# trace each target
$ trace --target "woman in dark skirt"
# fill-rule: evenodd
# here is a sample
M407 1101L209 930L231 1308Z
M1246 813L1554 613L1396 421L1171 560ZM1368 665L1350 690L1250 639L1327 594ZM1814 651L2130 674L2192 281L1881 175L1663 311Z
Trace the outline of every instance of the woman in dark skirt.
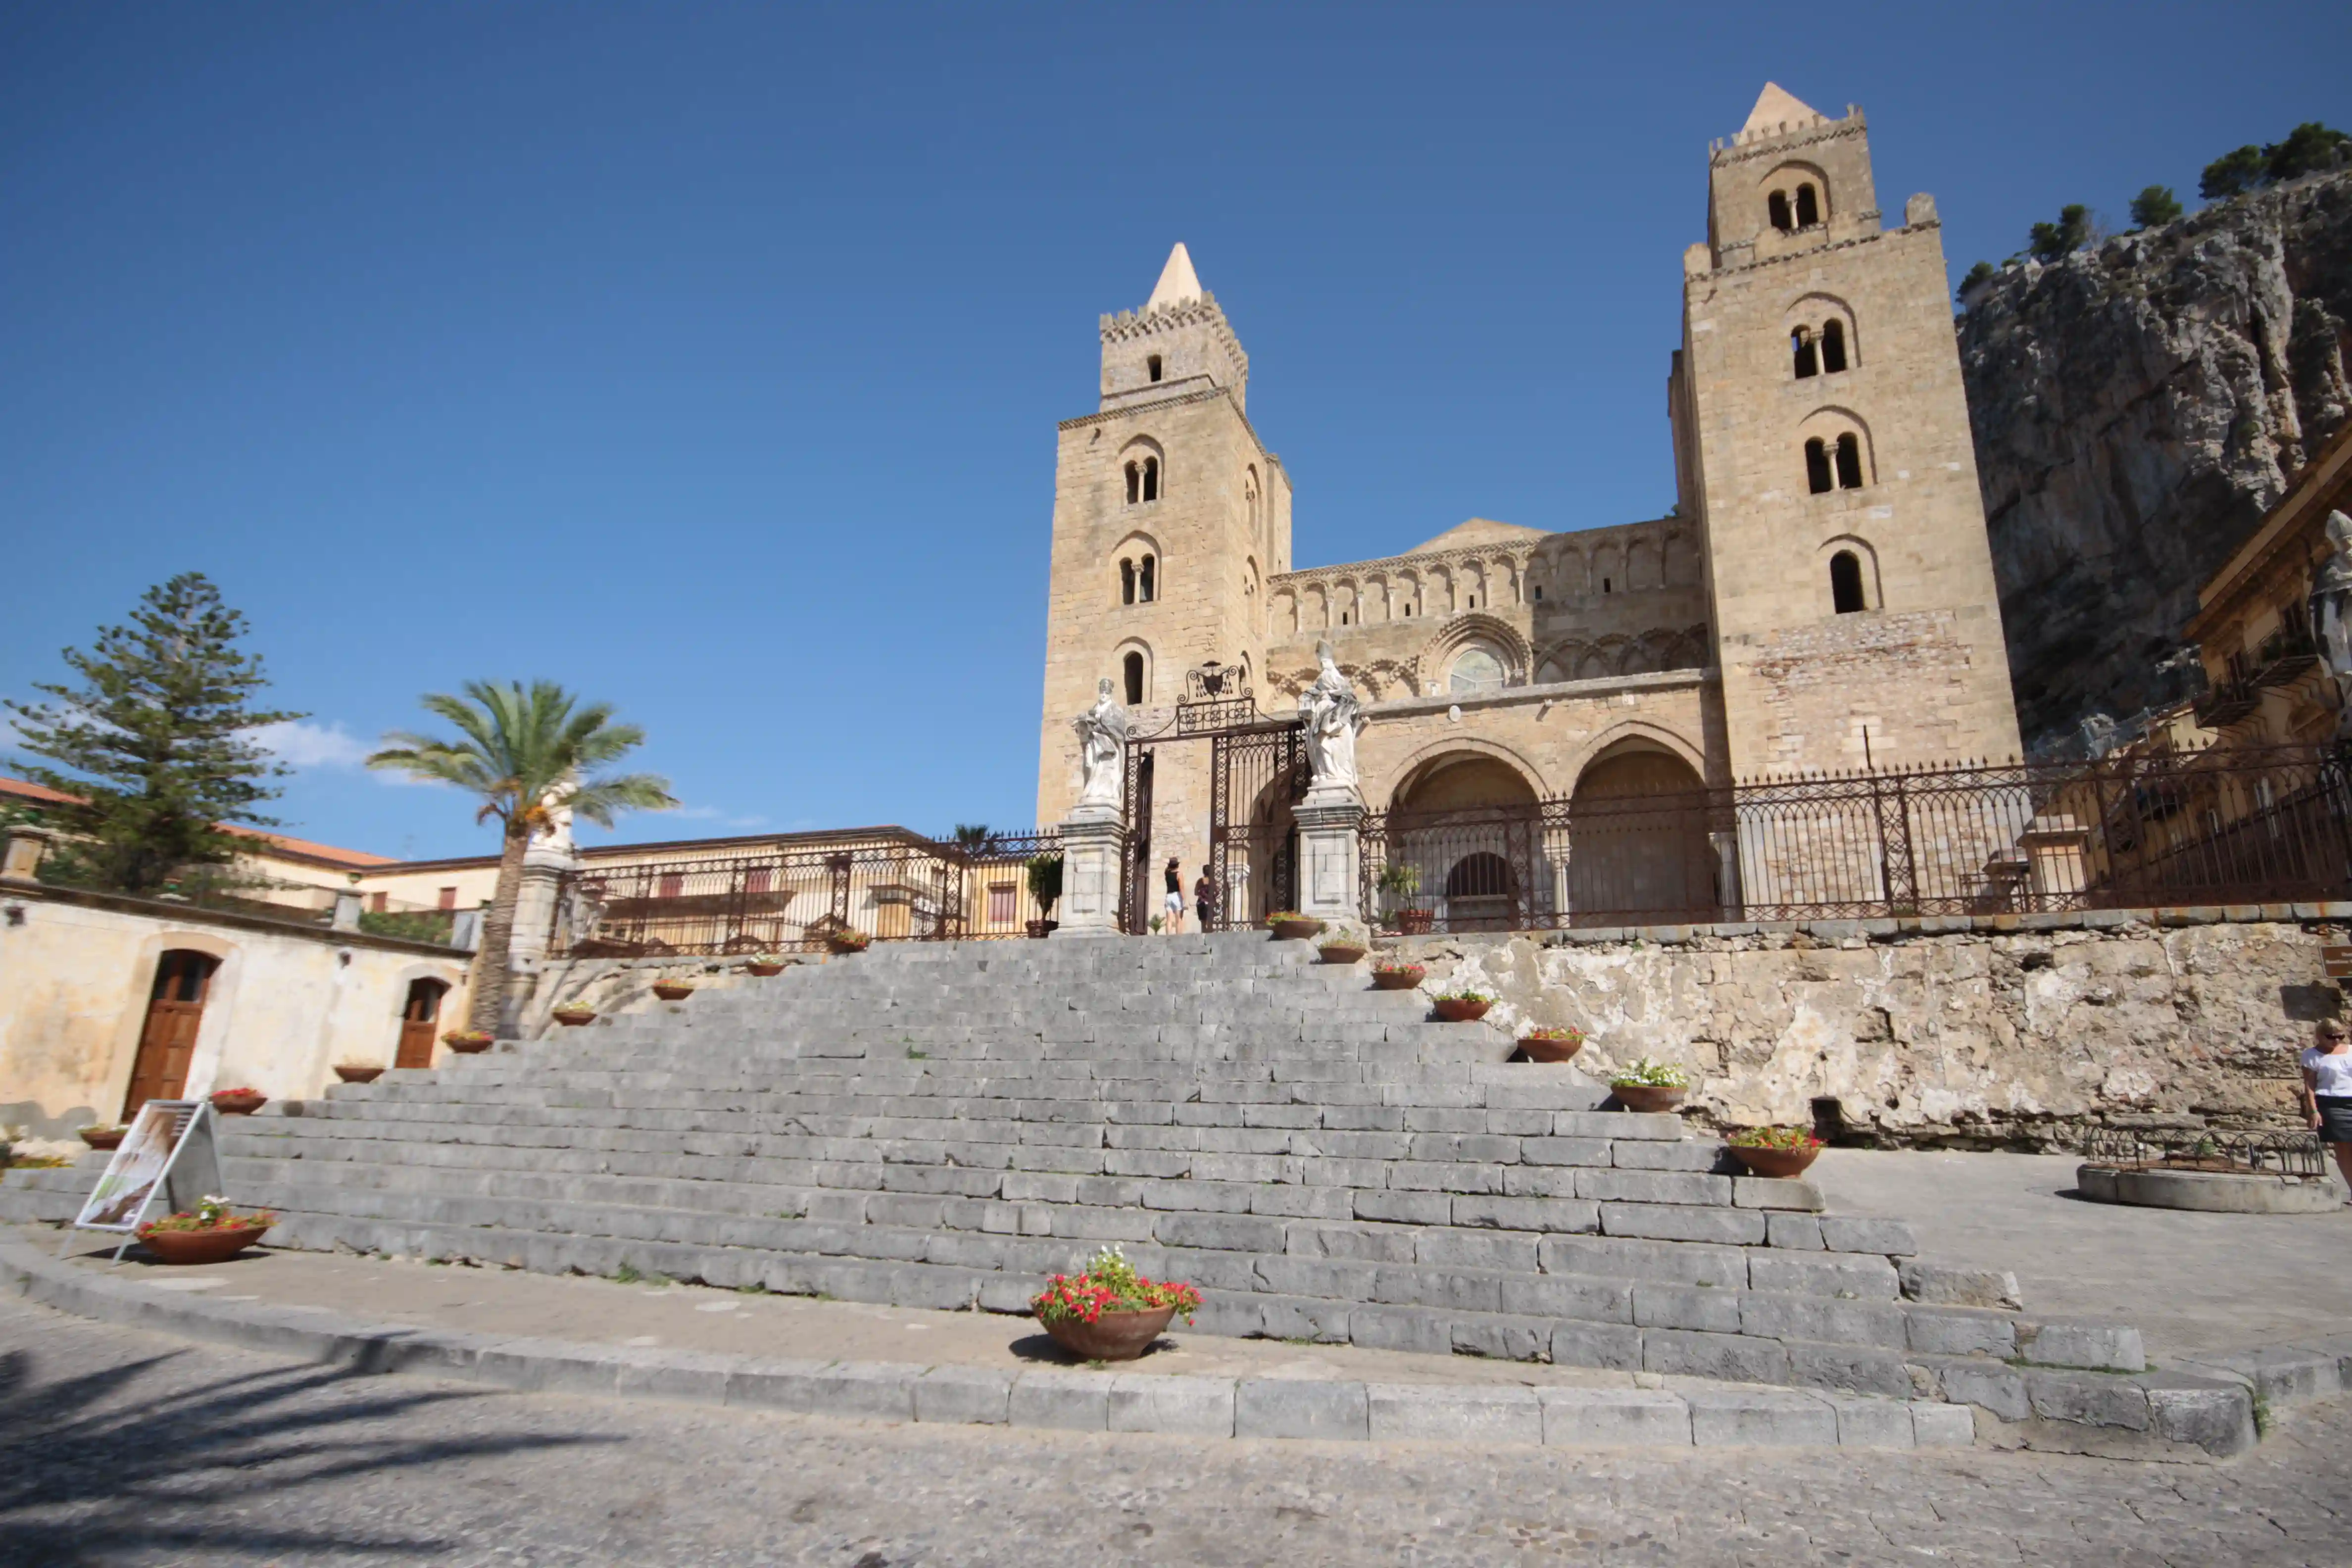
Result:
M2331 1019L2317 1025L2315 1044L2300 1054L2304 1095L2309 1123L2321 1142L2329 1145L2348 1186L2352 1186L2352 1034L2342 1022Z

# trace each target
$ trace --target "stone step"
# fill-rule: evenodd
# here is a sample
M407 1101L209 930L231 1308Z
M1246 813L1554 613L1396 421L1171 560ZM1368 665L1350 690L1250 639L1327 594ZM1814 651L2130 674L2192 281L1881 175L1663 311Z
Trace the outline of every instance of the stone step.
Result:
M1922 1392L1941 1398L1940 1376L1948 1368L2005 1370L1990 1353L1956 1354L1935 1347L1951 1343L2014 1344L2015 1325L1997 1312L1770 1292L1655 1289L1569 1276L1525 1281L1512 1301L1538 1310L1502 1311L1501 1280L1473 1270L1387 1270L1370 1288L1440 1300L1354 1300L1208 1285L1195 1328L1213 1334L1305 1339L1430 1353L1457 1353L1907 1397ZM1023 1244L1000 1237L965 1237L932 1255L979 1262L889 1259L577 1233L559 1233L287 1211L271 1244L462 1259L554 1273L656 1274L730 1289L752 1288L913 1307L1021 1311L1043 1276L994 1267L994 1258ZM1145 1271L1170 1277L1204 1256L1195 1250L1137 1247L1129 1255ZM1740 1323L1741 1329L1672 1327L1676 1322ZM1846 1334L1843 1340L1809 1339L1809 1331Z

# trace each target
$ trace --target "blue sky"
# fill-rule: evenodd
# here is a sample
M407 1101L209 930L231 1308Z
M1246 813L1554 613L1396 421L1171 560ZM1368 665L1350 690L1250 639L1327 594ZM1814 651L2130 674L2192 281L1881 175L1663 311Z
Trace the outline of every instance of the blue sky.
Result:
M1627 7L1475 5L0 5L0 513L8 610L0 619L0 694L20 696L164 575L200 568L248 616L284 704L313 714L287 749L301 768L278 809L291 832L394 855L470 853L487 841L458 798L362 774L352 762L380 731L418 722L415 695L474 678L556 678L639 721L688 811L624 822L623 838L890 822L1025 824L1032 814L1055 422L1093 408L1098 313L1139 305L1180 237L1253 355L1252 418L1293 473L1302 566L1402 550L1473 514L1559 530L1656 516L1673 497L1663 393L1684 246L1703 237L1706 143L1738 128L1768 77L1828 113L1867 109L1882 206L1936 194L1953 270L2019 249L2028 225L2078 199L2121 225L2132 193L2163 182L2189 200L2205 161L2314 117L2346 125L2352 6L2233 5Z

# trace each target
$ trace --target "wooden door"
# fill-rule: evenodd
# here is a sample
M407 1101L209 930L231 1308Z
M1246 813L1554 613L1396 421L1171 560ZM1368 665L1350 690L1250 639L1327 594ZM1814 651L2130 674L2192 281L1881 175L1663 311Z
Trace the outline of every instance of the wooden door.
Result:
M199 1030L208 984L219 962L207 954L189 950L170 950L161 956L121 1119L129 1123L149 1099L177 1100L184 1093L188 1068Z
M394 1065L398 1068L422 1068L431 1066L440 1001L447 987L441 982L421 979L411 983L403 1015Z

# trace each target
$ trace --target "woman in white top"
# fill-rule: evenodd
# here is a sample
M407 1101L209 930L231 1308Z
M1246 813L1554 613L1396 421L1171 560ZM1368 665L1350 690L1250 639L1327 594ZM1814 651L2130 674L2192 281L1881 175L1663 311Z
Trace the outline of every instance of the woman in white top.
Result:
M2310 1125L2323 1143L2329 1144L2348 1185L2352 1185L2352 1032L2340 1021L2330 1019L2317 1025L2315 1044L2300 1055L2305 1107Z

